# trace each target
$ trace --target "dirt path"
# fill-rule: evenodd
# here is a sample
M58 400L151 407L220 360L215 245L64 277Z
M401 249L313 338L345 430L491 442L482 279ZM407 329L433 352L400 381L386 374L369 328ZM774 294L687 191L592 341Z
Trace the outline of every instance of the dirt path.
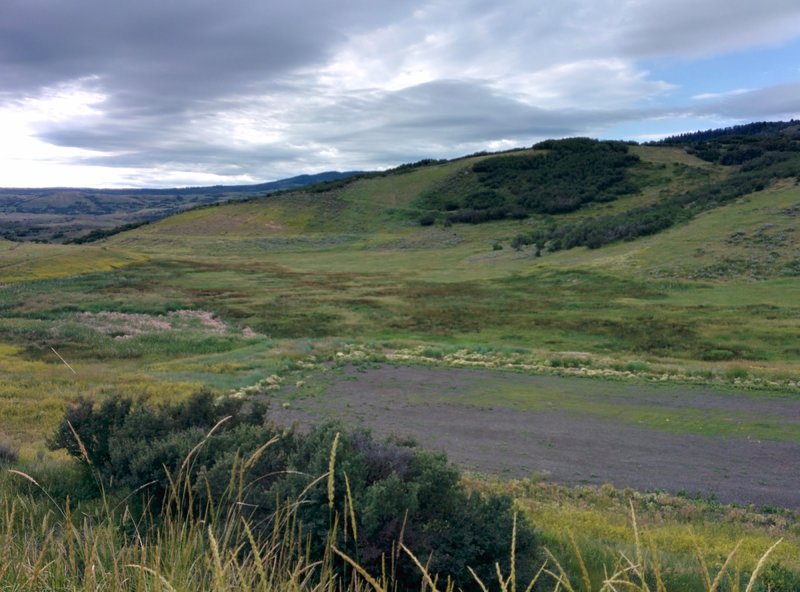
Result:
M336 417L351 425L363 425L382 438L391 434L414 436L425 448L445 451L451 460L467 469L518 477L544 474L556 482L601 484L609 481L618 487L712 495L725 502L769 504L800 509L800 398L716 390L705 387L629 384L552 376L533 376L499 371L420 367L394 367L386 365L364 371L346 367L340 374L324 373L308 379L322 389L322 394L301 399L302 389L283 389L278 398L292 400L289 410L275 405L272 413L279 421L307 423ZM777 439L756 438L745 433L725 436L654 428L652 417L677 412L729 420L740 416L772 423L790 436ZM634 421L626 413L633 407L650 411L648 422ZM529 392L531 404L520 404L519 393ZM516 392L515 398L495 393Z

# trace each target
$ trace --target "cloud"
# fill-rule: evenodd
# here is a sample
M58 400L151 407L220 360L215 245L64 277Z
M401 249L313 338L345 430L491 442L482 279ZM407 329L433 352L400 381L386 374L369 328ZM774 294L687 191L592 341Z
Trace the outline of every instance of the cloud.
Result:
M49 143L64 146L89 145L101 148L110 155L93 155L83 160L85 164L127 167L177 167L186 170L210 170L235 175L247 170L259 178L292 173L300 168L311 172L333 168L370 168L388 166L425 157L455 156L484 149L487 142L503 140L517 146L547 137L573 135L592 123L608 117L577 110L545 110L505 96L478 82L454 81L437 81L399 90L307 96L287 90L284 96L263 97L260 103L248 100L223 112L198 114L193 128L154 130L147 126L136 130L125 122L113 122L91 127L50 126L41 136ZM149 145L148 151L125 152L119 136L128 144L138 142ZM203 141L198 143L192 131L203 130Z
M745 88L735 89L728 91L716 93L703 93L692 96L691 99L704 101L708 100L712 100L721 99L726 97L744 94L748 93L753 91L753 89Z
M800 117L800 82L792 82L744 92L734 92L722 97L716 102L698 109L698 113L738 119L751 119L768 118L787 119Z
M262 180L331 168L375 168L430 156L453 156L486 148L528 144L543 138L580 134L595 135L621 122L660 117L747 117L751 114L796 113L793 86L723 93L695 93L692 105L670 104L677 86L642 67L642 58L688 59L791 39L800 31L800 8L794 1L692 0L565 0L558 2L463 0L296 0L290 3L202 0L189 3L154 0L120 3L97 0L6 0L0 25L0 116L21 118L0 154L11 154L20 142L58 166L95 167L104 183L113 167L119 170L119 183L172 182L175 178Z
M580 108L590 104L595 109L606 109L626 107L644 102L651 98L672 90L675 86L667 82L649 79L646 71L638 70L629 63L618 59L589 59L580 61L561 63L527 74L512 76L496 85L510 94L518 96L524 100L542 107L557 108Z
M393 18L400 12L395 3L384 0L350 0L342 2L299 0L289 3L199 0L190 3L139 0L134 3L111 3L100 0L83 0L79 4L57 0L7 0L0 26L0 69L5 89L32 89L91 75L99 76L103 85L126 92L119 97L121 102L136 97L137 89L148 90L151 99L159 100L154 91L162 91L165 99L192 96L200 98L224 94L226 87L254 85L303 65L323 59L332 46L353 31L373 27Z
M707 56L722 52L735 51L763 45L773 46L797 37L800 26L800 5L794 0L762 0L755 2L748 0L676 0L629 0L620 4L625 6L620 15L619 26L619 46L626 54L636 57L671 56Z

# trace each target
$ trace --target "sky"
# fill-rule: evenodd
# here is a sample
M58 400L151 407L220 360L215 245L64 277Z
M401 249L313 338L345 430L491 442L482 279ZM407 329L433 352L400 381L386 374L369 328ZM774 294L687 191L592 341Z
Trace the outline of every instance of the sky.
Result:
M444 158L531 145L543 139L574 136L645 141L673 134L748 122L800 118L800 3L796 0L267 0L0 0L0 187L160 187L255 183L328 170L377 170L425 158Z

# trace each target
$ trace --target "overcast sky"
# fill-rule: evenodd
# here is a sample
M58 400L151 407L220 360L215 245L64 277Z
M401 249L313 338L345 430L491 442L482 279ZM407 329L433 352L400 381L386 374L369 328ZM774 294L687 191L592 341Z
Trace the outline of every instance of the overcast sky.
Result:
M800 2L794 0L288 0L0 0L0 186L169 186L252 183L326 170L361 170L383 168L428 157L440 158L527 145L542 139L577 135L644 140L680 132L752 121L800 117Z

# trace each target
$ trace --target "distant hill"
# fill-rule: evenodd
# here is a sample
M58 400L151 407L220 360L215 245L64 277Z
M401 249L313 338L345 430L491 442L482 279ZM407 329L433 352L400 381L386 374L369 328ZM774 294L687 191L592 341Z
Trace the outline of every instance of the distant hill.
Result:
M516 252L531 252L538 257L585 246L592 250L685 227L700 216L715 211L716 227L722 229L707 241L724 244L718 251L706 249L705 253L737 261L718 273L747 273L756 278L794 272L798 264L795 253L793 191L773 214L785 227L760 215L740 220L736 228L728 228L725 211L750 195L769 203L776 189L794 187L800 174L800 139L797 121L758 123L686 135L647 145L582 138L544 141L529 148L496 153L481 153L452 160L424 160L386 171L369 173L209 209L191 211L164 220L143 230L120 234L118 244L175 248L207 240L237 241L272 252L325 249L337 245L366 243L389 247L430 248L449 245L463 236L480 237L499 248L505 242ZM698 268L713 268L714 261L692 253ZM758 226L775 224L777 238ZM696 273L675 263L686 276ZM401 233L404 238L386 239L392 233ZM752 260L747 262L741 250L748 251ZM696 272L716 277L718 271ZM671 245L667 251L684 251Z
M280 191L296 189L313 184L333 181L349 177L359 173L331 171L311 175L305 174L285 179L253 185L243 185L150 189L105 189L60 187L52 188L0 188L0 236L9 240L63 242L91 240L112 234L117 230L129 229L198 206L250 198Z
M282 243L318 245L310 236L328 235L324 242L342 241L416 226L438 228L504 223L515 230L510 246L540 253L560 251L582 246L596 249L615 242L635 240L689 222L697 216L800 176L800 121L762 122L686 134L647 144L577 138L544 141L528 148L495 153L479 153L451 160L428 159L380 172L310 175L254 186L99 191L86 189L0 190L1 231L11 240L93 241L157 220L167 219L143 232L152 240L175 233L181 236L238 236L270 241L274 248L288 248ZM236 202L212 211L191 211L173 219L170 215L221 202Z
M733 126L686 133L668 137L652 143L656 145L660 144L683 145L720 139L732 136L762 136L780 133L795 135L800 134L800 121L790 120L791 121L763 122L756 122Z

